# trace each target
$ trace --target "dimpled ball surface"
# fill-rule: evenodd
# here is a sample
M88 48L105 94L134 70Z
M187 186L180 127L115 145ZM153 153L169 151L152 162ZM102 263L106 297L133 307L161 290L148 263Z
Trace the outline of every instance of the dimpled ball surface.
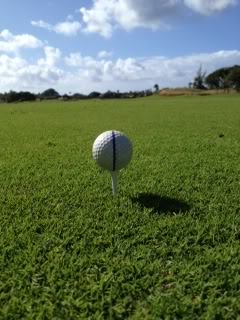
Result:
M132 157L133 150L132 145L130 141L127 136L120 132L112 130L113 131L107 131L98 136L93 145L93 149L92 150L93 154L93 158L97 163L98 165L107 170L112 171L117 171L127 166L130 161Z

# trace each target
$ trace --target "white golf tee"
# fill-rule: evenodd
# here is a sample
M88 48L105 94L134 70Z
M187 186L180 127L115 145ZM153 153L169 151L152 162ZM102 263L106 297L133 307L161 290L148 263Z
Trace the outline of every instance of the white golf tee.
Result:
M111 171L112 183L113 196L114 195L118 194L117 193L117 185L118 175L118 171Z

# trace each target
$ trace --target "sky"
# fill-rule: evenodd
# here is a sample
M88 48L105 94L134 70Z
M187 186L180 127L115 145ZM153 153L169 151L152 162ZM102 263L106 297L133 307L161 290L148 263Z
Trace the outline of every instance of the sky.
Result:
M218 68L236 64L240 64L240 43L238 34L240 29L240 0L78 0L43 0L39 1L29 0L1 0L0 7L0 92L5 92L10 90L40 92L53 87L61 93L89 93L93 91L104 92L108 90L118 90L122 91L151 89L157 83L160 88L173 87L185 87L193 79L200 66L208 73Z

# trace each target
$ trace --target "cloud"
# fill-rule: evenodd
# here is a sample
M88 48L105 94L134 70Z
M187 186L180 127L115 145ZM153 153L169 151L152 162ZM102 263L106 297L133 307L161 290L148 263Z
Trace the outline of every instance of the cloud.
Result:
M128 31L138 28L146 28L154 30L160 29L165 30L170 29L169 21L170 23L174 17L181 15L186 11L182 10L187 8L199 14L210 15L226 10L227 8L237 4L238 0L92 0L92 4L89 8L83 7L76 11L81 13L81 21L74 21L73 15L68 15L65 22L60 22L54 25L42 20L30 22L33 26L41 28L67 36L75 36L81 32L86 33L96 33L106 38L110 38L116 29L121 29Z
M193 79L200 65L202 65L204 70L211 72L219 67L230 66L236 64L240 64L240 51L221 51L213 53L205 53L186 56L173 58L161 57L132 58L112 60L99 60L92 57L84 57L79 53L73 53L65 58L65 62L68 67L72 67L71 76L76 83L87 85L94 89L101 87L109 88L113 88L118 85L120 90L128 90L128 88L141 89L151 86L157 82L162 87L173 86L171 87L183 86L187 86L189 82Z
M88 93L95 90L103 92L107 90L119 90L123 91L147 89L152 88L155 83L158 83L160 87L178 87L187 86L190 81L192 81L200 65L209 73L218 68L238 64L240 64L240 51L235 50L231 51L222 51L210 53L202 53L171 58L161 56L147 57L142 58L134 57L123 58L114 59L110 57L103 59L100 57L83 56L78 51L67 56L63 56L60 50L46 45L43 49L43 53L42 57L34 62L30 61L19 56L12 56L11 53L0 53L0 91L17 90L27 90L38 92L52 86L62 93L67 92L77 92Z
M59 23L55 25L53 30L57 33L62 34L68 36L73 36L77 35L81 28L81 24L79 22L75 21L69 22L71 21L67 21L65 22Z
M37 63L38 63L38 65L48 66L52 67L56 65L60 60L61 56L61 51L57 48L52 47L48 46L44 47L45 58L39 59Z
M89 58L89 60L93 60L93 58L89 57L87 57L83 58L81 54L82 53L71 53L70 56L65 58L65 61L66 65L73 67L80 67L85 64L84 61L87 61Z
M40 21L31 21L32 26L41 28L46 29L50 31L52 31L53 26L50 24L42 20L38 20Z
M106 51L102 50L104 51L100 51L98 54L98 58L104 59L105 58L110 58L113 54L113 52Z
M31 35L28 34L14 35L8 30L3 30L0 34L0 52L17 53L20 49L24 49L28 48L33 49L41 47L43 45L41 41L35 37Z
M94 0L92 7L88 8L82 7L80 11L84 25L82 31L89 33L97 33L104 37L108 38L111 37L115 29L120 28L127 30L131 30L135 28L142 27L149 28L154 30L160 28L165 29L169 27L165 20L179 14L183 8L187 6L190 9L195 11L200 14L209 15L222 11L235 4L236 4L237 0L146 0Z
M216 12L220 12L226 9L230 6L237 4L237 1L235 0L184 0L184 2L188 7L197 12L206 15L210 15Z
M155 83L159 84L160 88L167 87L179 87L188 86L188 83L193 80L200 65L209 73L218 68L240 64L240 51L235 50L231 51L222 51L211 53L202 53L180 57L170 58L158 56L154 57L120 59L114 60L101 60L90 57L84 57L79 53L72 54L65 58L65 62L70 69L59 84L59 90L66 91L88 93L92 91L97 91L104 92L108 90L118 90L122 91L137 90L152 88Z
M166 24L160 18L170 15L177 10L179 0L152 0L147 2L143 0L95 0L91 9L87 9L83 6L80 10L85 27L83 31L90 33L96 32L105 37L111 37L114 30L118 27L120 27L126 30L130 30L139 27L147 27L152 29L156 29L160 27L165 28Z
M70 21L60 22L54 25L48 23L42 20L38 20L40 21L32 21L31 24L35 27L39 27L47 30L57 32L55 33L61 34L67 36L76 36L79 32L81 29L81 23L76 21ZM68 19L69 21L69 16Z
M74 53L65 58L65 62L68 66L77 68L77 73L82 77L88 80L101 82L101 81L124 80L135 80L140 79L145 76L142 75L144 69L144 65L136 59L132 58L122 59L117 59L116 61L108 60L98 60L88 56L83 58L80 53Z
M48 47L44 47L44 57L36 61L35 65L28 62L28 61L20 57L11 57L5 54L0 55L0 79L1 77L0 89L5 91L13 89L16 90L31 90L38 91L41 87L45 87L52 84L57 84L60 79L65 75L64 71L60 69L57 65L61 58L61 53L58 49L46 46Z

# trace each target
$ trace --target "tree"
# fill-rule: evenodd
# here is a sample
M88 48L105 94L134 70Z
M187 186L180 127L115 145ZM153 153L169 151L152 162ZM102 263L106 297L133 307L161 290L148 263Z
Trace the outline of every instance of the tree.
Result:
M64 94L61 98L58 99L62 99L64 101L70 100L71 98L68 94Z
M11 103L17 101L17 92L11 90L10 92L5 94L5 100L7 103Z
M72 99L77 100L89 99L88 98L88 96L80 93L75 93L72 95Z
M153 94L152 90L151 89L147 89L146 91L145 89L144 96L152 96Z
M159 92L159 85L157 84L155 84L154 87L156 93Z
M236 65L235 66L222 68L216 70L212 73L207 76L206 79L206 83L210 89L220 89L229 90L231 87L236 89L237 91L238 85L237 78L238 78L237 74L240 69L240 66Z
M204 85L206 76L206 72L204 72L202 71L202 67L201 64L194 79L193 84L193 88L198 89L206 89L206 87Z
M95 99L100 97L101 95L101 93L97 92L93 91L95 92L91 92L88 96L90 99L94 98Z
M229 75L228 79L231 85L234 89L236 89L237 92L240 92L240 66L234 66L230 74Z
M10 92L5 94L4 100L8 103L17 102L28 101L32 101L36 100L36 95L32 93L28 92L20 92L10 91Z
M210 74L206 77L205 82L210 89L217 89L217 91L220 87L220 83L218 75L214 72L215 73Z
M55 99L59 98L60 95L59 94L55 89L50 88L50 89L45 90L41 95L43 98L48 99Z
M227 89L229 86L229 81L227 79L231 71L230 72L230 68L219 68L221 69L217 69L213 74L209 76L215 77L215 81L218 80L218 88L225 89Z

